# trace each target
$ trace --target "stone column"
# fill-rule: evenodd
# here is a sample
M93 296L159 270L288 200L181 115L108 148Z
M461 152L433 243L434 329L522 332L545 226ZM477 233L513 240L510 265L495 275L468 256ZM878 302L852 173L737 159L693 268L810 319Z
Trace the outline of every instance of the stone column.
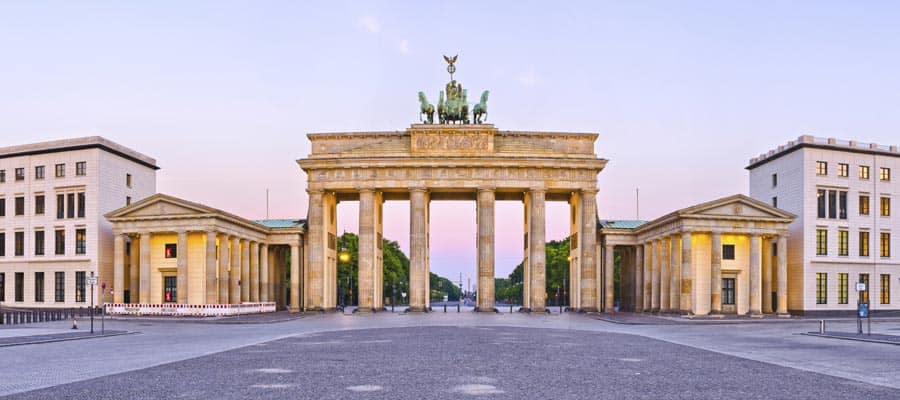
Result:
M216 252L217 248L216 240L217 234L215 230L207 230L206 235L205 276L205 287L206 291L204 304L219 304L216 280L217 272L217 256Z
M652 249L651 250L651 307L650 311L654 313L658 312L660 307L660 293L659 289L660 283L660 262L658 253L660 247L658 239L651 242Z
M293 312L300 312L300 249L298 244L291 244L291 258L290 262L291 266L291 288L290 311Z
M177 231L176 264L177 268L176 273L176 300L177 304L187 304L188 294L188 238L186 230Z
M410 193L410 275L409 311L418 312L425 311L427 293L426 292L426 260L427 254L426 233L426 188L411 188Z
M651 311L652 307L652 278L653 274L652 267L653 249L651 243L642 243L643 253L643 270L642 274L643 278L643 304L642 311L647 312Z
M530 232L531 228L530 213L531 195L527 192L523 194L523 215L524 219L523 234L523 254L522 301L521 311L531 310L530 295L530 286L531 282L530 273L531 268L530 243L531 237Z
M309 198L307 239L309 264L308 273L309 284L306 293L307 299L306 303L309 309L320 310L324 307L324 291L325 253L327 239L323 203L324 192L320 190L308 190ZM273 284L281 279L273 279Z
M260 290L259 295L259 301L264 302L270 302L270 292L269 288L270 282L269 261L270 255L269 257L268 245L262 242L259 246L259 261L260 265L259 276L259 286Z
M358 303L360 312L372 312L375 306L375 275L376 247L375 216L375 195L372 189L361 189L359 193L359 222L358 267Z
M614 251L615 247L612 245L605 245L604 262L604 310L607 312L612 312L614 308Z
M581 223L581 258L580 258L582 270L581 279L581 300L580 309L584 312L596 312L598 309L597 268L598 262L596 254L597 250L596 236L597 232L596 201L597 190L593 188L581 190L581 210L582 214Z
M762 294L762 313L767 314L773 313L772 302L772 242L769 238L763 238L762 241Z
M694 295L693 290L693 275L692 252L692 232L683 232L681 243L681 259L682 263L681 274L681 309L683 313L693 313L694 300L692 296Z
M711 233L711 314L720 314L722 310L722 279L721 275L722 253L721 233L716 231Z
M152 302L150 298L151 272L150 270L151 258L150 246L151 242L151 234L148 232L142 232L140 235L140 281L139 285L140 289L140 293L139 302L145 304Z
M534 312L542 313L546 311L546 238L545 240L546 230L545 190L541 188L530 189L529 210L530 215L528 237L530 277L529 290L529 297L530 309Z
M750 315L761 315L761 291L762 287L761 283L762 279L761 268L760 239L760 235L753 233L750 237L750 266L749 270L750 274Z
M141 243L139 235L131 235L130 262L129 275L130 283L129 287L130 295L130 303L140 303L140 293L139 289L140 285L140 243Z
M777 315L788 315L787 292L787 239L786 235L783 234L778 236L777 243Z
M634 290L634 306L633 311L638 312L643 311L643 299L644 285L643 270L644 266L643 245L641 244L635 246L635 267Z
M228 235L221 234L219 237L219 264L218 287L218 304L230 304L229 297L230 292L229 288L230 282L231 258L230 245L231 241Z
M679 235L672 235L669 237L670 243L669 259L670 271L670 312L680 312L681 282L680 246L679 239L680 239Z
M229 285L229 296L230 304L241 304L241 292L239 283L241 278L241 249L240 245L241 239L237 237L232 237L231 242L231 248L230 253L232 257L231 260L231 269L229 275L230 280Z
M246 239L242 239L240 242L241 246L241 254L240 281L239 281L241 296L241 302L250 302L250 254L251 254L249 246L250 241Z
M114 237L114 271L113 275L114 303L119 304L124 303L125 273L125 246L124 235L115 232Z
M252 302L259 302L260 287L259 286L260 281L259 266L259 243L253 240L250 244L250 249L249 284L249 300Z
M670 245L668 237L664 237L659 241L660 247L659 255L660 261L660 312L669 312L671 304L670 303L671 299L670 295L671 283L670 264L669 251Z
M494 211L495 193L493 188L479 188L477 194L477 220L478 242L477 246L478 254L478 280L477 311L490 312L495 311L494 278L494 217Z

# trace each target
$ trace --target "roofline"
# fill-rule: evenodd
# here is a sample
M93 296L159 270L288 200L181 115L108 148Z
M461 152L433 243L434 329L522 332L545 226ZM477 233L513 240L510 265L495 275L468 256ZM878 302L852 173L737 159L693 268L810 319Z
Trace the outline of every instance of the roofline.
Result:
M2 153L3 148L0 148L0 159L45 154L91 149L99 149L157 171L161 168L155 164L155 159L145 156L146 160L139 157L140 153L98 136L93 137L79 138L73 140L83 140L87 143L67 145L55 147L38 148L30 150L15 151L16 148L27 148L33 146L44 145L53 146L54 143L61 143L68 142L65 140L43 142L18 146L11 146L4 149L12 149L14 152ZM122 150L116 149L110 145L122 146ZM134 155L126 153L127 150L135 153Z
M817 143L806 143L802 142L796 144L789 148L759 160L745 167L746 170L751 170L799 150L806 148L846 152L871 155L877 155L891 157L896 157L900 158L900 153L892 153L884 150L876 149L857 148Z

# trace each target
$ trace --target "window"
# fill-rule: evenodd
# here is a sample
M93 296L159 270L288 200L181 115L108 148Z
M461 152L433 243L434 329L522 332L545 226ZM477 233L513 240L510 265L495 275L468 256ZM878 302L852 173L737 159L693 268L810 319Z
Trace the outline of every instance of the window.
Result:
M890 274L881 274L880 276L881 280L880 301L881 304L890 304Z
M59 178L64 177L65 177L65 164L56 164L55 167L55 177Z
M14 294L16 302L24 302L24 272L15 272L15 281Z
M870 199L868 195L860 195L859 198L859 214L862 215L869 215L870 211Z
M35 215L43 215L45 212L45 196L43 195L36 195L35 198Z
M43 230L38 230L34 232L34 240L35 238L34 247L35 255L44 255L45 241L45 234Z
M827 162L821 161L816 161L816 174L819 175L827 175Z
M81 303L85 302L85 292L86 276L84 271L76 271L75 288L75 301Z
M165 276L164 279L164 302L169 303L173 303L177 301L177 278L173 276Z
M45 167L43 166L36 166L35 169L35 179L38 180L43 180L45 177Z
M55 272L54 290L55 294L54 298L55 302L65 302L65 272Z
M863 283L866 289L859 293L861 303L869 303L869 274L859 274L859 283Z
M55 255L65 255L65 230L61 229L57 229L55 232Z
M83 229L76 229L76 254L81 255L86 254L86 230L82 228Z
M829 213L828 218L833 219L837 219L837 191L829 190L828 193Z
M840 191L839 194L839 216L838 214L839 219L847 220L847 201L848 197L846 191Z
M890 216L891 212L891 208L890 199L889 197L881 197L880 202L880 212L881 216Z
M849 256L849 232L845 230L838 230L838 256Z
M6 205L5 198L0 198L0 217L5 217L6 211Z
M57 194L57 201L56 205L57 211L57 219L62 219L65 217L65 213L64 200L65 196L62 194Z
M25 214L25 201L24 197L15 197L14 202L14 212L16 216L21 216Z
M6 181L6 170L0 170L0 183L5 183Z
M735 305L735 278L722 278L722 305Z
M84 218L85 216L85 207L86 203L85 198L85 194L84 192L80 192L78 193L77 194L77 214L78 218Z
M860 167L859 165L859 179L864 180L868 180L870 175L870 170L869 166L865 166L861 165Z
M24 256L24 232L14 232L14 256Z
M0 232L0 257L6 256L5 255L5 249L6 239L5 234L4 232Z
M778 207L778 200L777 196L773 197L772 198L772 206L776 208Z
M869 231L859 231L859 257L868 257L870 252L869 235Z
M817 218L826 218L826 191L821 189L817 191Z
M774 172L771 176L772 182L772 187L777 187L778 183L778 175L775 173Z
M880 256L884 258L890 258L890 232L880 232Z
M126 196L126 206L130 205L132 201L132 197L130 196Z
M838 163L838 176L841 177L849 177L849 164L842 163Z
M849 273L838 273L838 304L848 304L848 279Z
M66 195L67 206L66 211L67 209L67 218L74 218L75 216L75 195L74 193L70 193Z
M79 176L85 176L86 174L86 162L82 161L80 162L76 162L76 175Z
M44 302L44 272L35 272L34 293L34 302Z
M827 229L817 229L816 234L816 255L827 255Z
M880 180L883 181L890 181L890 172L891 172L890 168L881 167L880 170Z
M735 245L731 244L726 244L722 245L722 259L725 260L734 260L735 258Z
M816 304L827 304L827 273L816 273Z
M176 244L168 243L169 244L165 244L165 251L164 258L177 258L177 246Z
M126 187L128 188L132 188L132 175L129 173L127 173L126 176Z
M16 181L20 181L25 179L25 172L24 168L15 168L15 179Z

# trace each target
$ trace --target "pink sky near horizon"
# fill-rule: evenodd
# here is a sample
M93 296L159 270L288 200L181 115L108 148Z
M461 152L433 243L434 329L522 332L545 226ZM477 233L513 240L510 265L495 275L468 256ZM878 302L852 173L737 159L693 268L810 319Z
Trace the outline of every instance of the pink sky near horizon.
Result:
M611 161L598 178L598 211L600 218L635 219L635 188L640 188L641 219L652 219L684 206L747 191L747 159L804 134L898 145L900 66L900 5L892 2L601 2L565 2L548 7L542 2L331 2L324 4L273 1L264 3L204 1L136 3L31 1L0 3L0 47L5 50L0 69L0 146L98 134L158 159L158 191L217 207L250 219L266 218L266 189L272 218L306 217L306 178L294 161L309 154L308 132L402 130L417 121L417 91L425 91L433 103L447 78L442 54L459 54L455 78L471 91L491 90L489 119L498 129L597 132L596 154ZM432 271L455 280L460 272L475 276L475 203L434 202L432 214ZM521 259L521 204L498 202L496 276L506 276ZM408 251L408 204L389 201L385 207L385 237L399 242ZM567 236L566 203L548 203L548 240ZM357 230L356 204L344 203L339 208L339 230ZM462 9L470 10L456 24L446 21Z

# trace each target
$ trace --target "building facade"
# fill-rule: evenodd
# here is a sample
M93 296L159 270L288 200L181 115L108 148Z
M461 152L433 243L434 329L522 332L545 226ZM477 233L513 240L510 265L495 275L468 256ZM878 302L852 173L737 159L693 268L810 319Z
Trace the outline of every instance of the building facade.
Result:
M900 221L894 209L900 193L900 153L897 146L884 146L832 139L822 139L806 135L750 160L748 167L750 178L750 196L797 215L797 219L789 225L788 248L788 307L792 312L805 314L851 312L856 309L858 302L868 302L872 310L900 310ZM866 290L857 292L857 282L865 283Z
M113 239L111 223L103 218L104 214L155 193L157 165L155 159L100 137L80 138L0 148L0 282L0 302L7 307L77 307L91 304L89 278L93 272L100 282L94 292L94 302L98 303L102 284L106 282L107 290L112 288L112 267Z

